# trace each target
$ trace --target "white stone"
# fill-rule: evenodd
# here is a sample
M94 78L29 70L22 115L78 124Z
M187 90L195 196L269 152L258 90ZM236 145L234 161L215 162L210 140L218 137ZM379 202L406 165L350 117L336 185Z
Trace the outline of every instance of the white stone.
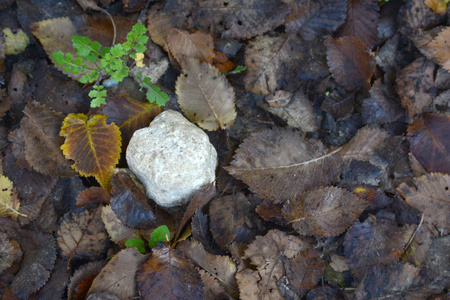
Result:
M161 206L170 207L187 203L195 191L210 183L215 181L215 171L217 164L217 153L206 134L199 128L190 122L178 112L171 110L167 110L158 115L151 123L149 127L138 130L133 134L126 151L126 159L129 167L136 175L144 185L148 196Z

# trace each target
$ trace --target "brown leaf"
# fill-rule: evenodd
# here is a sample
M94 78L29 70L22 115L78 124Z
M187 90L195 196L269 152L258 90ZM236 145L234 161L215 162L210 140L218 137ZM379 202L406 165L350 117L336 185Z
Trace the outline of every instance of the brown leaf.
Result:
M234 195L224 196L215 199L211 202L209 211L210 213L210 230L217 244L222 248L233 241L235 237L237 229L244 223L246 217L249 213L250 202L247 199L244 194L238 193Z
M296 20L289 22L286 26L288 32L299 33L304 38L308 40L312 40L316 38L330 33L336 30L345 20L347 11L347 0L318 0L314 1L301 1L303 10L307 12L298 16ZM292 0L287 1L283 1L288 3ZM295 9L299 11L299 8Z
M134 297L136 293L136 284L135 275L137 270L148 257L148 255L141 255L134 246L130 248L124 249L119 252L110 260L93 281L87 295L95 293L102 292L118 296L121 299L130 299Z
M348 2L347 17L340 31L340 36L352 36L360 40L366 48L372 48L378 40L379 8L377 2L370 0L350 0Z
M365 49L364 45L357 39L353 37L342 37L336 40L330 37L328 38L327 59L330 70L337 82L345 87L348 91L352 91L358 89L368 90L370 87L370 81L375 69L375 60Z
M445 18L445 14L436 14L433 10L426 6L425 1L421 0L410 0L403 4L399 12L397 23L401 33L411 38L412 38L422 30L426 30L435 26L442 23Z
M353 113L355 100L354 93L346 94L342 95L337 92L333 92L325 98L321 105L321 109L333 116L335 120L346 119Z
M344 145L340 151L341 156L344 161L356 160L365 161L369 161L376 147L378 147L389 135L386 131L378 126L365 126L357 131L356 135L346 144Z
M217 280L211 275L207 272L203 270L200 270L199 273L201 277L204 287L203 293L204 297L205 300L227 299L231 299L226 293L224 287L219 284Z
M267 95L281 89L284 90L293 90L298 87L299 79L314 79L324 76L328 74L328 69L325 63L323 44L318 42L306 42L294 35L282 34L284 35L266 36L261 36L250 42L246 49L245 58L245 64L249 70L245 78L245 85L246 89L256 94Z
M428 252L432 243L435 238L439 236L439 233L436 227L430 224L426 223L422 223L419 228L415 223L410 225L411 236L412 240L402 256L402 261L407 262L420 268L426 265L428 257ZM414 236L411 235L414 234Z
M171 249L166 247L157 247L152 249L152 257L138 270L136 278L140 295L144 300L149 299L157 300L160 299L184 299L188 294L191 299L201 299L203 296L203 285L199 274L191 262L185 259L182 255L180 251Z
M90 205L94 207L103 204L107 205L110 201L110 196L105 190L105 189L98 187L91 187L89 188L84 190L77 196L76 205L79 206L83 206Z
M293 226L298 233L302 235L315 235L329 237L340 235L355 221L368 206L368 202L345 190L335 187L323 187L306 192L290 200L285 204L283 212L284 217L288 222L293 224Z
M103 261L97 261L93 262L90 262L81 266L81 267L76 270L70 279L70 282L68 286L68 299L73 300L82 300L86 299L88 291L92 283L95 278L100 272L105 264Z
M109 236L110 236L112 241L120 245L124 245L127 240L133 238L140 238L139 231L135 229L125 226L120 220L111 208L110 204L108 206L102 206L102 212L101 217Z
M446 26L439 34L428 46L429 46L431 53L434 59L436 59L442 67L448 71L450 71L450 26Z
M192 58L197 59L201 62L206 62L211 64L214 56L214 43L211 35L198 31L194 33L190 33L186 31L173 28L170 31L167 37L167 42L171 53L180 64L182 64L184 58Z
M286 268L287 277L291 286L296 293L301 296L305 295L307 291L313 287L319 282L322 277L324 271L325 265L323 261L320 257L318 252L314 249L307 249L309 250L304 250L298 253L296 257L292 261L288 261Z
M429 7L433 9L435 13L440 14L442 14L446 12L448 4L448 1L444 0L425 0L425 4Z
M60 299L65 295L67 285L69 281L70 274L70 270L67 269L67 264L63 259L59 257L56 261L55 265L49 279L46 283L44 287L39 290L39 291L32 296L38 299L53 299L51 298Z
M61 128L60 135L66 137L65 141L61 148L64 154L67 159L72 159L76 162L72 166L81 176L94 176L104 189L110 191L110 179L114 167L118 162L120 155L121 140L119 128L115 124L106 125L105 121L107 117L102 115L94 115L88 120L87 116L83 114L69 114L64 120L63 126Z
M103 223L100 216L100 209L97 209L93 212L86 210L80 213L69 212L62 217L56 233L58 246L61 251L61 256L69 260L69 261L74 258L91 259L92 260L101 256L105 250L108 237Z
M310 300L338 300L345 299L344 295L340 292L340 290L332 288L328 286L316 286L316 287L310 290L307 295L307 299Z
M450 228L450 193L449 189L450 185L450 175L439 173L432 173L413 179L414 186L410 186L405 183L399 186L398 190L405 199L407 203L411 205L423 213L424 221L437 226L446 228Z
M207 130L225 129L232 125L236 117L235 102L234 104L235 97L234 90L219 70L206 63L201 63L195 59L185 59L183 65L183 72L178 78L176 84L176 93L178 97L178 102L183 112L190 121L196 123L201 127Z
M437 114L425 114L424 116L415 120L408 128L408 133L407 137L410 143L410 149L419 162L430 172L435 172L450 173L450 162L448 158L450 157L450 139L449 135L450 131L450 116L448 116Z
M283 210L283 203L276 203L272 201L268 200L264 200L263 202L259 204L255 210L256 213L262 218L266 221L274 222L275 223L283 226L287 226L287 222L283 219L282 208Z
M398 261L399 257L403 252L403 248L406 242L403 236L403 230L397 226L394 214L385 211L381 211L375 216L371 215L361 224L358 220L356 224L350 227L345 235L344 247L348 265L355 279L361 280L366 272L368 271L369 267L380 263L387 264Z
M174 28L172 24L169 16L164 12L162 3L157 3L151 7L148 14L148 23L147 28L151 37L152 41L160 46L165 48L166 51L168 51L167 41L167 37L172 28Z
M17 242L13 240L9 240L7 235L4 233L0 233L0 274L1 274L15 263L19 263L22 258L22 250Z
M211 233L209 229L209 221L208 216L202 213L200 209L197 209L195 214L192 218L191 227L192 234L195 240L200 241L207 250L211 251L214 245L214 241Z
M57 253L53 236L36 231L27 231L24 235L20 244L24 253L20 269L11 285L13 293L22 299L28 299L29 296L44 286L50 276L52 270L55 262Z
M236 270L236 266L232 259L227 256L213 255L204 250L203 245L198 242L193 240L194 241L186 241L182 242L180 249L184 252L187 257L198 266L202 268L217 280L226 290L228 294L236 296L239 294L235 277Z
M417 115L423 113L431 105L436 93L434 82L434 76L435 64L423 57L418 59L417 59L397 73L397 89L402 105L406 108L408 115L411 119Z
M293 198L305 190L316 186L327 185L334 181L341 171L342 163L341 157L336 151L328 154L324 147L318 144L312 144L301 137L297 132L290 130L271 129L255 133L245 140L237 151L231 164L226 170L235 177L245 182L255 194L262 198L266 198L275 201L281 201Z

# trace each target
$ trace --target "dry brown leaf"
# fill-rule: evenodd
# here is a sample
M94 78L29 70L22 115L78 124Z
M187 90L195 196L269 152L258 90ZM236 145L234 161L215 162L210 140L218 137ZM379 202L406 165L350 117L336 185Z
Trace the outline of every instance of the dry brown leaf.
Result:
M330 37L328 39L327 59L330 70L337 82L344 86L349 92L358 89L369 90L371 78L375 70L375 58L365 51L365 47L359 40L354 37L342 37L336 40Z
M102 207L102 212L101 217L105 226L105 228L111 238L112 241L120 245L124 245L127 240L133 238L140 238L139 231L135 229L125 226L118 218L112 209L110 205Z
M194 33L190 33L186 31L173 28L169 33L167 37L167 42L171 53L180 64L182 64L185 58L192 58L197 59L202 62L206 62L211 64L214 56L214 44L212 36L208 34L198 31Z
M402 256L402 260L418 267L422 267L426 264L428 257L428 252L432 243L435 238L439 236L439 232L436 227L430 224L426 223L422 223L419 228L415 223L408 226L411 232L411 236L414 234L408 248L406 248L405 252Z
M450 26L446 26L439 34L428 46L430 49L432 56L442 67L448 71L450 71Z
M61 218L61 222L56 233L58 246L61 251L61 256L69 260L69 261L74 258L81 258L93 260L101 256L106 249L108 237L104 225L100 216L100 209L97 209L93 212L86 210L80 213L74 213L70 212L66 214Z
M346 161L354 160L369 161L375 150L389 135L386 130L383 129L378 126L365 126L357 131L356 135L346 144L342 148L340 152L343 160Z
M246 183L252 191L260 197L276 201L281 201L291 199L302 192L313 187L330 184L339 176L342 166L342 160L339 154L335 151L327 154L326 148L319 144L313 144L305 140L295 131L287 129L271 129L256 133L245 139L237 151L231 165L225 168L230 174Z
M200 270L199 273L201 277L204 286L203 295L205 300L227 299L231 299L226 293L224 287L219 284L217 279L215 279L212 275L207 272L203 270Z
M338 235L344 232L360 215L368 206L368 202L345 190L335 187L323 187L306 192L293 199L290 200L285 204L283 212L284 217L288 222L293 224L294 229L301 235L315 235L329 237Z
M225 129L232 125L236 117L235 102L234 104L235 97L234 90L218 69L206 63L201 63L195 59L186 59L182 65L183 69L182 73L178 78L176 84L176 93L178 97L178 102L183 112L190 121L196 123L201 127L207 130Z
M157 3L150 8L148 15L148 23L147 28L151 37L152 41L162 47L167 51L168 51L167 41L167 37L172 28L174 28L168 15L164 12L162 3Z
M22 251L19 245L16 241L9 239L5 233L0 232L0 274L1 274L15 263L19 263L22 258Z
M102 292L118 296L121 299L132 299L136 293L136 283L135 276L136 272L148 257L148 255L141 255L136 248L132 247L131 248L123 249L111 259L93 281L87 295L95 293Z
M327 96L322 103L321 108L324 111L332 115L335 120L337 121L342 119L347 120L352 114L354 109L355 99L355 93L351 92L352 93L339 93L338 91L334 91Z
M67 289L68 293L68 300L82 300L86 299L88 291L92 283L95 278L100 272L105 264L105 261L97 261L91 262L83 265L75 271L70 279L70 282Z
M105 189L98 187L93 186L89 188L84 190L77 196L76 205L79 206L84 206L89 205L93 207L103 204L107 205L110 201L110 196L106 191Z
M423 213L424 221L437 226L446 228L450 228L450 193L449 189L450 185L450 175L439 173L432 173L413 179L414 186L410 186L405 183L399 186L398 190L405 199L407 203L414 207Z

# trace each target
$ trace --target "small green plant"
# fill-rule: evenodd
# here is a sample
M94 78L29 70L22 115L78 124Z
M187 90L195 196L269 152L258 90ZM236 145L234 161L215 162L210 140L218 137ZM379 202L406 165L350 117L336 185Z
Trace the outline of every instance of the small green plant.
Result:
M233 70L229 71L225 73L225 76L234 74L238 74L246 70L246 66L243 66L239 65Z
M128 76L130 70L127 64L129 60L139 61L137 56L141 57L143 52L147 49L145 45L149 37L145 35L146 29L142 23L136 23L127 35L127 41L121 44L116 44L111 47L103 47L99 42L93 41L86 37L76 35L72 37L73 46L77 53L78 58L70 53L65 54L61 51L52 52L52 57L57 66L62 66L64 71L76 74L87 71L79 80L82 83L94 83L93 90L88 94L92 98L91 107L96 107L106 103L106 91L100 83L106 76L110 76L115 82L121 82L124 78ZM142 87L147 90L146 96L151 103L155 102L160 106L164 106L169 99L168 95L159 89L157 86L153 85L150 78L142 78L142 74L139 71L138 80ZM88 68L87 62L93 63L96 68Z
M170 240L170 232L167 226L166 225L162 225L155 229L151 234L150 239L148 243L150 249L151 249L157 246L159 242L169 242ZM136 247L140 253L144 253L146 252L145 245L145 240L133 238L126 241L125 244L126 248L132 247Z

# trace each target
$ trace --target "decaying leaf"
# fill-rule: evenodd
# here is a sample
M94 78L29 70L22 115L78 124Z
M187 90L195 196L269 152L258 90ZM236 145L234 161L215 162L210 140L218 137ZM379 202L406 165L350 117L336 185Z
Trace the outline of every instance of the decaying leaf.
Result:
M21 247L24 253L19 272L15 276L14 280L11 285L13 293L22 299L28 299L29 295L37 291L47 282L55 263L57 253L55 245L55 238L51 235L36 231L34 232L25 232L23 239L22 237Z
M214 242L212 235L209 229L209 221L208 216L202 213L200 209L197 209L192 219L191 226L192 235L194 239L201 242L205 248L209 251L213 248Z
M148 23L147 28L149 32L151 38L153 42L164 48L168 51L167 41L167 37L172 28L174 28L172 24L169 16L164 12L162 3L155 3L150 9L148 15Z
M234 90L218 69L206 63L201 63L195 59L186 59L182 65L183 71L176 83L176 93L178 97L178 102L183 112L190 121L196 123L201 127L207 130L225 129L232 125L236 117L235 102L234 104L235 97Z
M111 238L112 242L123 245L128 239L135 238L139 238L140 236L138 230L125 226L116 215L112 209L110 205L102 207L102 212L101 216L106 230Z
M434 63L422 57L414 61L397 73L397 89L402 105L406 108L408 115L411 119L415 116L424 112L430 105L435 96L436 92L434 81L434 73L435 67Z
M199 274L192 263L184 258L180 251L172 249L165 247L157 247L152 249L152 257L138 270L136 278L140 295L144 300L149 299L161 300L174 299L184 299L188 294L191 299L201 299L203 296L203 285Z
M237 151L233 161L226 169L230 174L246 183L252 191L260 197L276 201L291 199L305 190L316 186L327 185L336 180L341 171L342 165L342 160L339 154L335 151L327 154L326 148L319 144L312 144L301 137L297 132L287 129L271 129L255 133L245 140Z
M348 2L347 17L340 31L341 36L353 36L360 40L366 48L372 48L378 40L379 8L377 2L370 0L350 0Z
M13 182L5 176L0 174L0 217L10 216L15 219L20 215L25 217L27 216L19 212L20 203L19 198L15 195L13 195Z
M344 232L360 215L368 206L368 202L345 190L335 187L323 187L306 192L288 201L285 205L283 212L284 218L290 223L292 223L297 232L302 235L315 235L329 237L338 235Z
M375 70L375 58L365 51L365 47L359 40L354 37L342 37L336 40L330 37L328 39L327 59L330 70L337 82L344 86L347 90L352 91L356 89L368 90L370 87L370 80Z
M77 196L76 205L79 206L84 206L89 205L93 207L103 204L107 205L110 201L110 196L106 191L105 189L98 187L93 186L89 188L84 190Z
M121 145L121 140L119 128L114 124L106 125L105 121L108 116L99 115L95 115L88 120L87 116L83 114L69 114L64 120L63 126L61 128L60 135L66 137L64 144L61 147L63 153L67 159L72 159L76 162L72 166L81 176L94 176L104 189L110 191L110 178L112 174L114 166L117 164L120 157Z
M3 28L2 33L3 31L5 43L5 54L8 55L17 55L23 52L26 48L30 42L30 39L26 33L21 29L17 30L17 32L13 33L10 28Z
M438 114L426 114L419 118L415 119L408 128L408 134L407 136L410 143L410 148L415 157L426 170L430 172L440 172L450 174L450 160L448 159L450 156L450 116Z
M97 261L93 262L90 262L82 266L76 270L70 279L70 282L68 286L68 300L82 300L86 299L88 291L92 283L95 278L100 272L105 264L105 262L101 261Z
M299 15L297 19L290 22L286 25L288 32L298 33L307 40L312 40L317 37L330 33L336 30L339 26L343 24L347 14L347 0L318 0L316 1L300 1L301 5L305 12L304 14ZM298 1L283 1L288 3L292 2L300 2ZM296 10L301 10L298 6Z
M450 176L446 174L436 173L432 173L414 179L414 186L410 186L405 183L398 187L399 191L405 199L407 203L414 207L423 213L424 221L437 226L446 228L450 228Z
M24 133L25 155L28 162L35 170L46 175L71 177L77 174L70 166L69 162L65 158L60 148L64 141L64 137L58 136L64 117L62 113L58 112L36 102L27 104L24 110L24 116L21 121L21 127Z
M6 234L0 232L0 275L7 269L12 266L12 264L16 262L20 262L22 255L22 250L17 242L13 240L9 240Z
M104 225L100 216L100 209L97 209L93 212L86 210L80 213L74 213L70 212L63 216L60 224L56 232L58 246L61 251L61 256L70 260L74 258L95 259L99 257L104 253L107 243L108 237Z
M248 68L248 72L245 78L245 83L246 89L256 94L267 95L278 90L294 90L298 87L299 79L315 79L327 75L328 71L323 53L325 50L323 44L318 42L306 42L292 34L284 34L272 36L261 36L250 42L246 49L245 58L245 64Z
M427 223L422 223L420 228L415 224L411 224L410 227L411 232L413 232L414 236L409 245L405 250L405 252L402 256L402 260L416 266L420 268L426 265L428 257L428 252L432 243L435 238L439 236L439 233L435 226Z
M198 31L194 33L190 33L186 31L173 28L169 33L167 37L167 42L171 53L180 64L182 63L184 58L192 58L197 59L202 62L206 62L211 64L214 56L214 44L212 36L208 34Z
M342 94L334 91L323 100L321 107L322 110L332 115L335 120L346 119L353 113L355 100L354 93L348 93Z
M204 297L205 300L227 299L229 299L223 286L219 284L218 280L210 274L204 270L200 270L199 273L201 277L204 287L203 293Z
M425 3L428 7L433 9L435 13L440 14L445 13L447 9L448 3L448 1L446 0L425 0Z
M148 255L142 255L133 247L131 248L123 249L111 259L93 281L88 293L89 294L104 292L117 296L121 299L130 299L134 297L136 293L136 283L135 276L136 272L142 264L148 257Z
M434 59L445 69L450 72L450 26L446 26L439 34L428 46Z
M213 255L209 253L204 249L203 245L196 241L184 241L181 245L181 249L192 262L203 269L216 279L226 290L231 295L238 295L238 289L235 277L236 271L236 266L232 259L227 256Z
M403 230L397 226L394 214L386 211L380 211L376 216L370 215L362 224L358 221L348 229L345 238L344 245L347 262L356 280L361 280L370 267L379 263L386 264L398 261L399 257L403 252L403 248L406 242L403 236Z

